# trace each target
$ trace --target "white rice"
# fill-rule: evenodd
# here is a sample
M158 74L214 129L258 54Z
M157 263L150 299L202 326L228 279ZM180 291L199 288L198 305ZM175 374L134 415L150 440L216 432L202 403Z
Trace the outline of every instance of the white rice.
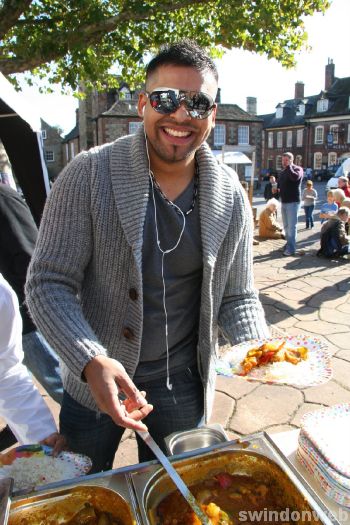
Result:
M36 486L72 478L77 476L77 469L74 462L65 462L61 459L48 456L33 456L26 458L16 458L11 465L3 465L0 469L0 478L9 477L14 478L14 488L17 490L31 488Z

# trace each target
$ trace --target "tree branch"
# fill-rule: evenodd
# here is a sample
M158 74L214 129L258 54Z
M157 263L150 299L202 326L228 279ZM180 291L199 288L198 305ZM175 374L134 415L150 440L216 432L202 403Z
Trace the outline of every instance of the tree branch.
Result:
M19 18L26 10L32 2L32 0L4 0L2 8L0 10L0 40L4 37L9 30L15 25Z
M49 51L45 51L45 47L29 58L21 58L17 57L5 58L0 58L0 69L4 75L8 75L16 73L22 73L40 66L42 64L58 59L68 52L80 43L83 35L86 47L99 41L104 34L115 31L119 23L124 22L129 22L148 21L150 12L140 13L131 10L121 12L119 15L97 22L96 24L83 24L78 27L73 27L70 32L55 36L57 44L54 49L50 48ZM180 10L193 5L204 5L213 3L213 0L179 0L172 3L166 3L158 2L151 13L154 17L159 13L163 13Z

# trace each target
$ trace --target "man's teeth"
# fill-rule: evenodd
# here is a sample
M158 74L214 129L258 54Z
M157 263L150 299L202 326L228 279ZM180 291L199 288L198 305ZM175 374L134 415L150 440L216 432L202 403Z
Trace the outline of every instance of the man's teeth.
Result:
M164 128L167 134L177 137L188 137L191 133L192 132L186 131L179 131L169 128Z

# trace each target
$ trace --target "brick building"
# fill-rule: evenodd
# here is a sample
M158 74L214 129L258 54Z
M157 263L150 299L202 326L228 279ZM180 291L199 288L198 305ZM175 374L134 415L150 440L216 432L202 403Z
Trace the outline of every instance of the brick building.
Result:
M62 139L59 128L53 127L51 126L42 119L41 119L41 133L43 144L44 156L46 164L49 177L50 180L54 180L62 169L63 165Z
M343 159L350 156L350 77L339 79L335 77L335 65L331 59L325 67L325 87L318 95L304 96L304 83L296 82L294 98L277 104L275 113L261 116L264 123L263 142L262 146L263 152L263 168L272 172L279 171L281 167L281 158L283 151L291 151L294 155L296 163L304 167L310 167L316 170L337 164Z

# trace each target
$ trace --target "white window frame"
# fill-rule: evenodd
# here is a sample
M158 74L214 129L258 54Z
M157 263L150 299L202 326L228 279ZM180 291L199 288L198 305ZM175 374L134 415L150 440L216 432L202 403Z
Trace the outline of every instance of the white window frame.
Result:
M75 150L75 145L73 141L71 142L70 143L70 157L72 160L75 156L76 155Z
M216 124L214 130L214 146L222 146L226 144L226 128L225 124Z
M337 153L335 152L329 152L328 155L328 166L332 166L337 164L338 160L337 159Z
M268 132L268 148L272 149L273 147L273 141L274 143L273 139L274 138L273 136L273 132Z
M286 146L287 148L291 148L292 147L293 139L293 134L292 130L288 130L287 132L286 139Z
M47 131L48 130L44 129L42 130L41 131L41 135L43 140L47 139Z
M319 126L315 127L315 132L314 143L317 144L323 144L324 142L324 126ZM322 168L318 168L316 169L320 169Z
M329 103L328 99L324 98L317 100L317 112L324 112L328 110L328 103Z
M124 87L120 90L120 94L122 94L121 98L124 100L131 100L132 98L130 90L126 87Z
M330 133L332 133L333 137L333 144L338 144L339 126L337 125L331 125L330 128Z
M305 115L305 104L303 103L301 103L297 106L296 115L300 116Z
M314 169L317 170L322 169L322 152L315 152L313 161Z
M238 126L238 145L249 145L249 126L245 125L242 125Z
M55 157L54 152L53 150L44 150L45 156L45 161L48 162L53 162L55 161Z
M303 129L297 129L296 146L298 147L302 147L303 145Z
M276 108L276 118L279 119L283 118L283 107L280 107Z
M278 131L277 134L277 148L282 148L283 146L283 133L282 131Z
M135 134L139 128L142 124L142 122L140 121L130 121L128 125L128 131L130 135L133 134Z
M282 169L282 157L283 156L279 155L277 156L276 157L276 170L279 171Z

